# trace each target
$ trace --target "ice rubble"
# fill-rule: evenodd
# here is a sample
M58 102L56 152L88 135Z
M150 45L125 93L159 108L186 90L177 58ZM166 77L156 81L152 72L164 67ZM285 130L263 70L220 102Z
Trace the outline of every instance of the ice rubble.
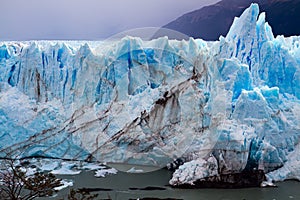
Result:
M265 13L259 14L258 4L252 4L240 17L235 19L229 32L225 38L221 36L219 41L211 42L191 38L187 41L168 40L167 36L146 42L129 36L117 41L92 42L74 41L58 41L0 42L0 156L17 156L21 157L34 156L88 160L95 159L99 161L164 166L175 158L182 157L186 162L174 174L170 184L192 184L195 180L218 174L228 174L248 170L261 169L265 171L269 180L284 180L288 178L299 178L299 170L296 166L300 159L299 145L300 123L300 37L273 37L271 28L265 21Z

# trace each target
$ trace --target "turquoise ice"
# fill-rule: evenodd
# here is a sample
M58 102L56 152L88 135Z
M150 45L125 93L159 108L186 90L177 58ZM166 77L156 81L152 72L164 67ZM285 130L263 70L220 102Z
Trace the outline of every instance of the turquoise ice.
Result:
M295 167L300 161L300 148L299 144L300 120L300 38L296 36L286 38L282 36L273 37L271 26L265 20L265 13L259 14L258 4L252 4L240 17L235 19L226 37L221 36L218 41L210 42L191 38L187 41L170 40L166 37L145 41L139 38L127 36L117 41L48 41L0 42L0 155L22 157L35 156L76 159L83 160L88 159L110 162L151 165L161 167L179 156L186 161L174 174L170 184L191 183L197 179L220 173L232 173L246 170L263 169L270 180L281 180L300 177L300 171Z

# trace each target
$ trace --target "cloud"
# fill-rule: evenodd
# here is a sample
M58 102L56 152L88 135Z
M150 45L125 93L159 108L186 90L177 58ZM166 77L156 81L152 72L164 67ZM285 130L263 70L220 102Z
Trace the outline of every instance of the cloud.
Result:
M216 0L192 0L188 1L182 0L129 0L25 0L1 0L0 15L0 39L11 39L15 40L32 39L99 39L107 37L115 33L129 29L147 26L161 26L178 17L186 12L194 10L206 4L216 2Z

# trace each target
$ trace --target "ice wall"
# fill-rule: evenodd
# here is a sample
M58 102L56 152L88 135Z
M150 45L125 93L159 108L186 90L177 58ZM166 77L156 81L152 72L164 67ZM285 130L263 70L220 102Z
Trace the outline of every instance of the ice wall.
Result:
M265 21L265 13L259 14L258 4L252 4L240 17L235 19L229 33L218 41L208 43L200 39L184 41L169 40L165 37L145 42L138 38L126 37L118 41L89 42L51 41L1 42L0 47L0 156L5 157L17 156L21 157L32 156L95 160L159 166L164 166L175 158L182 157L186 162L174 174L171 184L191 184L200 178L220 174L228 174L248 170L261 169L268 173L270 179L281 180L300 176L296 168L288 167L300 154L298 146L300 130L300 37L285 38L281 36L274 38L271 28Z

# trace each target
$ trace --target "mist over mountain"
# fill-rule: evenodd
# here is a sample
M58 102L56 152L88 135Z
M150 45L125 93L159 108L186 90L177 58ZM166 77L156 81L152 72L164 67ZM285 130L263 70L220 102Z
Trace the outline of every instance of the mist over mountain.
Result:
M175 30L195 38L201 38L205 40L217 40L220 35L226 35L233 21L234 17L239 16L250 4L255 2L259 4L261 12L266 12L266 19L272 27L274 35L283 35L287 36L298 35L300 34L300 0L242 0L244 1L236 0L223 0L213 5L207 6L189 13L185 14L182 16L164 26L164 28Z

